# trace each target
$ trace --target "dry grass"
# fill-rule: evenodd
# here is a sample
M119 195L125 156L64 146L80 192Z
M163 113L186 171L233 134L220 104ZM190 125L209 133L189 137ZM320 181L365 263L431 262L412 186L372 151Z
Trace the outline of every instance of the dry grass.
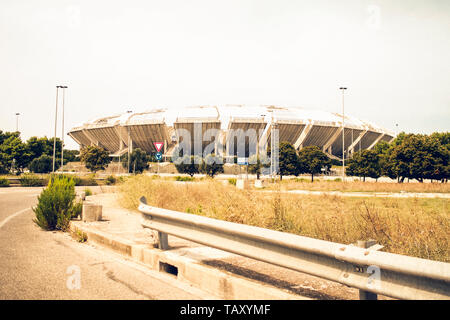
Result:
M361 240L374 239L385 247L385 251L430 259L449 262L448 238L450 227L448 206L450 199L437 199L347 198L327 195L319 196L301 196L277 192L266 193L238 190L229 183L206 179L200 182L179 184L170 181L141 176L137 176L129 179L120 186L121 196L120 202L126 208L137 209L139 196L145 195L150 205L229 221L272 229L340 243L349 244Z
M284 180L280 182L282 190L303 190L326 191L364 192L393 192L397 193L401 192L424 193L450 193L450 183L440 183L436 182L432 183L407 183L371 182L364 182L355 180L343 183L341 181L325 180L316 179L312 184L309 178L293 178L295 179ZM273 184L268 186L268 189L277 189L276 185Z

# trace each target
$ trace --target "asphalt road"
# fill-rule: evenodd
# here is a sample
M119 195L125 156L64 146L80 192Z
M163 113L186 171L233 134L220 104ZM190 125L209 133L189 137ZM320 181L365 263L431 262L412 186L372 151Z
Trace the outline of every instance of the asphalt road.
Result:
M173 276L151 270L137 263L125 259L120 256L96 247L88 243L79 243L66 233L43 231L33 223L34 214L31 207L37 203L37 196L43 188L1 188L0 193L0 299L161 299L215 299L195 288L180 282Z

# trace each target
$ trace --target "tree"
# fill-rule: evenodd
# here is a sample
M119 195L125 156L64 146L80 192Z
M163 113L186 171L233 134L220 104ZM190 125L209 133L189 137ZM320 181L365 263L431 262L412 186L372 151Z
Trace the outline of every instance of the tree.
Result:
M7 138L6 138L0 146L0 157L2 160L4 168L5 167L10 169L14 161L14 167L19 171L23 171L23 169L27 167L31 159L29 151L26 144L22 142L20 138L16 135L11 135Z
M1 129L0 132L0 144L1 146L4 142L6 140L12 136L15 137L19 138L20 137L20 133L18 132L3 132Z
M104 170L111 160L107 151L100 147L96 146L88 146L81 149L80 154L80 159L85 165L88 169L94 172L101 170Z
M72 150L64 149L64 163L73 162L77 161L77 159L79 156L80 152L77 150Z
M53 169L53 158L49 156L44 154L37 158L33 159L29 165L29 167L28 165L29 170L35 173L48 173L52 171ZM55 165L55 171L59 166L60 162L56 162Z
M346 173L350 176L354 176L363 177L364 182L366 177L369 177L377 179L380 177L382 172L380 162L380 157L376 150L362 150L354 153L352 157L348 160L347 165Z
M395 179L396 177L393 171L393 168L389 159L393 148L393 144L389 144L388 142L384 141L380 141L374 146L373 150L378 156L378 160L380 168L380 176L387 176L393 178L391 179Z
M401 140L393 145L388 160L391 177L397 177L399 182L403 182L405 178L411 179L415 179L422 183L424 179L438 179L444 182L448 178L449 152L447 148L441 144L441 142L437 136L429 136L418 134L408 134L403 136Z
M32 159L37 158L44 154L49 156L53 156L53 148L54 142L53 138L49 139L47 137L43 137L39 138L34 136L29 138L26 143L30 152ZM56 158L61 158L61 151L62 141L58 138L56 138L56 154Z
M268 161L267 156L263 155L259 155L259 156L255 154L256 155L252 155L249 159L248 171L252 174L256 174L259 181L261 173L262 168L265 168L270 167L270 161Z
M290 143L286 142L281 142L279 149L279 168L280 180L282 180L283 175L298 175L301 171L300 165L297 153L294 147Z
M223 166L223 158L215 155L214 153L213 153L206 156L200 167L201 172L206 174L211 177L214 177L216 174L225 172L224 171Z
M130 165L129 172L140 173L141 173L146 169L148 169L149 165L150 157L145 151L139 148L135 148L137 149L134 149L130 156ZM128 168L128 154L124 154L126 155L122 158L122 164L124 168Z
M199 173L200 166L202 162L200 158L196 156L192 156L184 155L186 156L176 158L174 161L175 166L178 172L181 173L188 174L192 177L194 174Z
M450 160L449 162L450 154L450 132L444 132L440 133L436 132L430 135L432 139L437 139L442 147L440 151L440 156L439 154L440 159L439 164L436 165L435 171L432 179L437 179L442 181L440 182L447 182L450 175Z
M300 173L307 173L311 174L311 180L313 183L314 175L321 173L323 168L323 172L328 172L331 166L331 161L328 157L319 147L315 146L309 146L300 150L298 155L300 166Z

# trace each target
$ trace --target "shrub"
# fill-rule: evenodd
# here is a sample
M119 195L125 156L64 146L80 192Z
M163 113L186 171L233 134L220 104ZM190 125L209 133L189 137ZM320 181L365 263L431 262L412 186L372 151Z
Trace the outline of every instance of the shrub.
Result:
M223 160L220 156L215 156L215 154L211 154L206 156L200 167L200 172L204 173L213 178L216 174L225 172L224 171L223 166Z
M177 158L174 162L176 168L179 173L183 173L188 174L192 177L194 174L199 173L200 167L201 162L202 164L202 159L196 156L190 156L186 155L183 157Z
M229 178L228 181L229 183L235 186L236 186L236 183L237 179L235 178Z
M23 174L19 180L21 185L21 186L28 187L43 186L45 181L38 176L33 174L24 174L24 176Z
M96 180L95 179L95 175L91 175L86 177L80 178L80 181L79 185L84 186L97 186L98 184Z
M9 187L10 183L8 179L4 178L0 178L0 187Z
M69 228L70 219L77 216L81 213L81 203L74 203L75 195L75 185L73 179L70 179L64 176L54 176L49 182L48 186L43 190L38 198L38 205L33 209L36 217L34 221L38 226L45 230L60 230L65 231Z
M190 177L176 176L175 179L175 181L187 181L185 182L195 181L195 178L194 177Z
M71 178L74 181L75 185L76 186L80 186L82 182L82 179L79 177L74 175L68 174L57 174L55 173L50 175L50 179L54 179L56 177L64 177L70 180Z
M129 164L129 173L141 173L149 167L149 163L148 163L151 159L151 157L143 150L139 148L137 148L133 150L133 151L130 155L130 161L128 164L128 154L125 154L122 158L122 164L125 169L127 169Z
M114 185L117 181L117 179L113 176L111 175L107 177L105 181L106 185Z
M309 179L301 178L294 178L294 181L297 182L305 183L309 183L310 181Z
M1 162L2 158L1 160L1 154L0 156L0 174L5 174L9 173L9 171L5 165Z
M86 233L78 229L74 232L74 236L78 242L83 243L87 241L88 237Z
M31 172L38 173L48 173L52 171L53 169L53 158L49 156L44 154L37 158L33 159L29 165L28 167Z
M85 196L91 196L92 195L92 191L88 188L86 188L85 191Z

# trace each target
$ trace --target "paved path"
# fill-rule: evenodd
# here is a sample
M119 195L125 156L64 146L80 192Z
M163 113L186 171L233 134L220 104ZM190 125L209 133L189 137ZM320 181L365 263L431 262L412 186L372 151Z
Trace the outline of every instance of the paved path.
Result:
M242 277L259 282L264 285L272 286L300 296L315 299L358 299L358 290L330 281L280 267L198 244L169 235L170 254L184 257L201 264ZM121 208L117 201L117 193L103 193L88 197L87 200L103 205L102 221L83 223L86 227L131 241L137 244L148 244L154 241L151 230L142 228L142 213ZM379 296L380 300L386 297Z
M98 249L90 244L77 242L66 233L42 231L32 222L34 215L30 207L37 203L36 197L43 188L9 188L0 190L0 299L162 299L186 299L215 298L205 294L201 291L178 281L169 275L156 272L113 253Z
M368 197L391 198L439 198L450 199L450 193L413 193L409 192L401 193L374 192L353 192L331 191L323 191L301 190L284 190L280 191L272 190L261 190L258 192L267 192L269 193L278 192L294 194L303 195L333 195L345 197Z
M315 195L323 195L325 194L330 195L334 195L346 197L376 197L399 198L443 198L450 199L450 193L413 193L409 192L401 193L376 192L352 192L330 191L321 191L299 190L291 190L289 191L284 191L284 192L296 194Z

